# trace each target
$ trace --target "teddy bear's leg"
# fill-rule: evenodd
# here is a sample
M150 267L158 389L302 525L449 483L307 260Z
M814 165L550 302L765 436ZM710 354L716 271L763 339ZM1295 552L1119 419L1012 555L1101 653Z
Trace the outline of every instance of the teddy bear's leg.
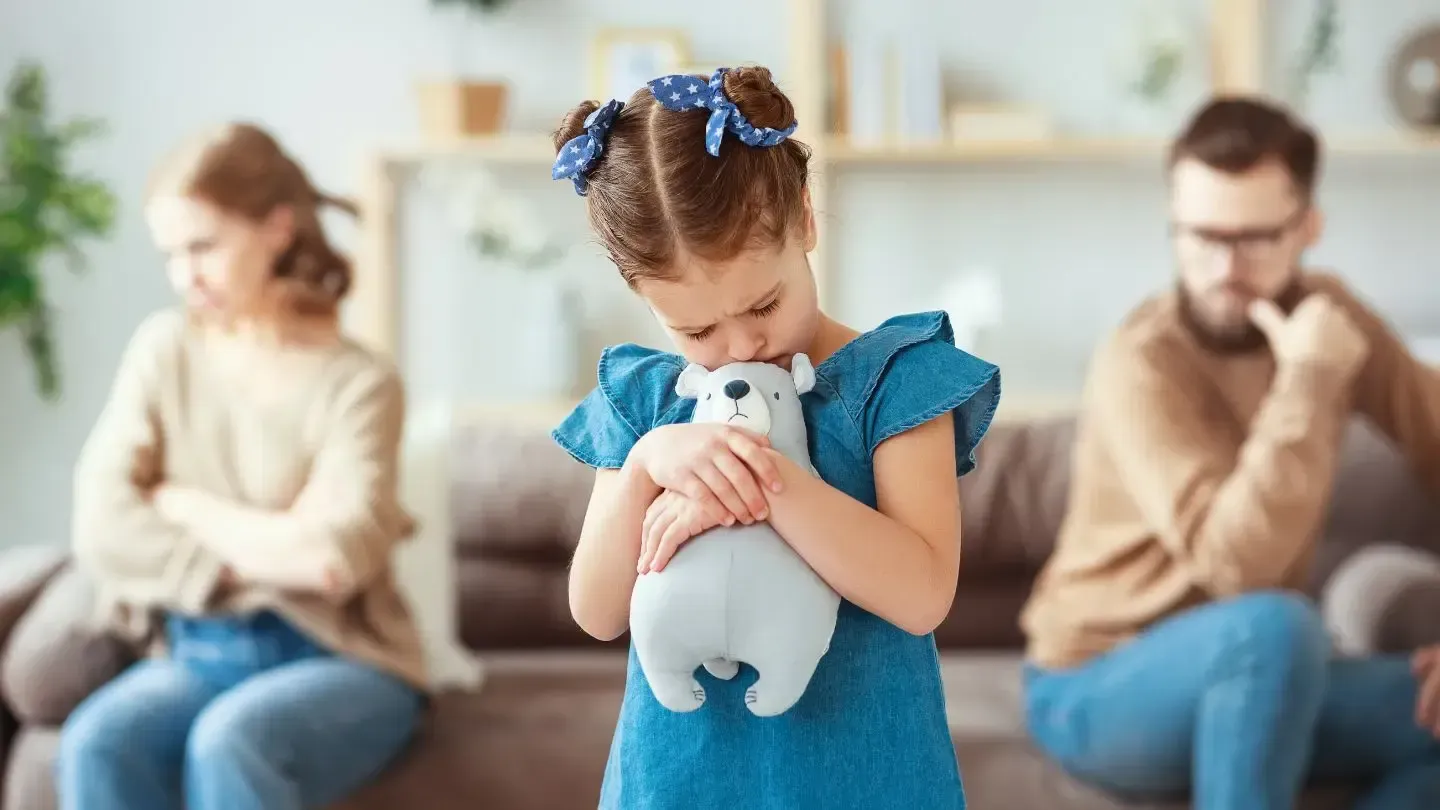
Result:
M820 655L808 655L799 649L781 653L770 660L749 661L760 672L757 681L746 690L745 701L747 707L755 716L766 717L781 714L795 704L803 694L818 664Z
M646 673L651 689L657 700L667 709L677 712L690 712L698 709L704 704L706 695L704 690L693 676L693 672L658 671Z
M733 678L738 674L739 666L737 662L721 658L707 660L704 664L705 669L712 675L717 678L724 680L729 680Z

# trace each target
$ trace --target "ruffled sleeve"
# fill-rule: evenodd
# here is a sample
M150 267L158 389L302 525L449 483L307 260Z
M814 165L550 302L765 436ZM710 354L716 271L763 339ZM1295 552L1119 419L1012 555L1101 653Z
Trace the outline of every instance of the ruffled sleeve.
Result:
M673 391L684 363L678 356L632 344L608 347L602 354L597 369L597 386L552 432L552 438L575 459L594 468L619 469L640 437L655 427L686 419L694 402L682 399Z
M991 425L1000 397L1000 372L996 366L957 348L947 314L940 312L898 316L887 321L871 334L861 352L863 369L854 379L866 386L860 397L861 428L871 455L883 441L948 413L953 414L958 476L974 469L976 448Z

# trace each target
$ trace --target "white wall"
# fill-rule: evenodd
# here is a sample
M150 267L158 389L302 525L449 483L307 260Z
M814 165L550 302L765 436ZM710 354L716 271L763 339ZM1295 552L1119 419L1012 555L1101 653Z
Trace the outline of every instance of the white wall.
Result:
M40 59L50 72L60 113L104 116L113 132L81 155L80 166L107 179L122 199L121 220L114 239L89 251L94 269L87 277L52 276L66 397L55 406L38 401L16 336L0 334L0 366L9 382L0 392L0 543L65 540L68 523L70 469L76 452L100 406L124 341L143 314L169 301L156 254L146 240L138 205L148 166L181 135L222 118L253 118L276 131L327 189L351 192L361 156L379 143L411 143L417 138L413 82L449 68L457 42L424 0L254 0L248 4L209 0L0 0L0 71L22 56ZM1168 282L1162 192L1156 167L1020 166L848 171L837 177L828 217L836 236L839 315L863 327L896 310L928 307L945 274L975 264L998 270L1006 295L1006 323L981 348L1004 367L1010 395L1074 389L1091 341L1142 294ZM469 66L506 75L513 86L513 128L546 131L586 90L587 38L597 24L685 27L701 61L761 61L784 71L785 13L772 0L733 0L710 10L659 0L516 0L512 8L468 39ZM1105 0L1102 13L1058 0L1004 4L967 0L952 4L921 3L942 35L952 88L1052 101L1077 128L1099 130L1111 117L1108 53L1094 45L1131 0ZM1333 227L1316 258L1334 263L1406 329L1440 331L1440 296L1433 288L1434 227L1440 159L1356 161L1332 167L1323 194ZM1352 31L1353 75L1321 88L1313 109L1327 126L1368 122L1383 126L1383 107L1369 98L1378 46L1428 5L1422 0L1387 0L1367 6L1367 19ZM410 313L423 315L444 302L442 274L465 267L439 225L442 214L417 191L406 249ZM654 334L611 272L593 260L574 267L587 286L586 312L594 319L588 345ZM409 354L419 388L435 389L486 346L431 337ZM543 175L512 179L550 211L565 211L561 230L580 236L580 209L572 194ZM883 5L871 0L851 0L835 26L838 32ZM476 303L493 334L506 332L506 308ZM993 57L1008 70L1003 80L984 72Z

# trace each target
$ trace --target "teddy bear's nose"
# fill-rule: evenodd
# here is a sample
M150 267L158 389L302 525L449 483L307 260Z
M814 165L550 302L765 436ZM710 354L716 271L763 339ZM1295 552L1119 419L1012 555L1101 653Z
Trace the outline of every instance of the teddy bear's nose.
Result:
M733 400L739 400L748 394L750 390L750 386L746 381L737 379L727 382L723 388L725 395Z

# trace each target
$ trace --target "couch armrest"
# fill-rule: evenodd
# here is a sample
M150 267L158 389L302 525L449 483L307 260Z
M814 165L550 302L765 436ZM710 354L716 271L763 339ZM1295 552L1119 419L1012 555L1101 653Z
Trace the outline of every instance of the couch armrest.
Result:
M0 650L4 650L13 629L47 584L60 569L68 557L68 550L61 546L39 545L25 545L0 550Z
M1360 548L1339 565L1322 590L1321 606L1337 650L1345 655L1367 655L1410 652L1419 647L1440 643L1440 557L1431 552L1401 545L1381 544Z
M134 661L135 652L105 628L97 615L95 586L72 564L54 576L18 623L0 661L0 690L4 691L14 714L24 725L60 725L76 705Z

